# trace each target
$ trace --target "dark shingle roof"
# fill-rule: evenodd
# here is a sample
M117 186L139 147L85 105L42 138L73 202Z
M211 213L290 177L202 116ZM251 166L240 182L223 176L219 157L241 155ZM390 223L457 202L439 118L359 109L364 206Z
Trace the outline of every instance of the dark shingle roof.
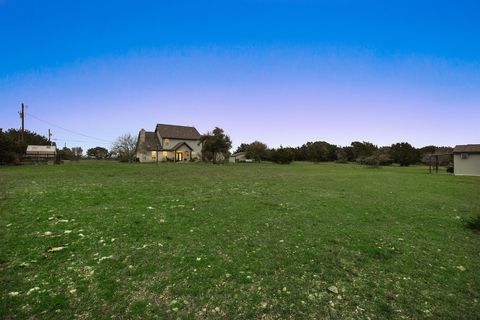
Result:
M453 153L480 153L480 144L470 144L466 145L458 145L454 147Z
M198 140L201 136L197 129L193 127L162 124L157 124L156 128L156 132L158 132L162 138L178 139L189 140Z
M145 150L151 151L157 149L157 145L159 145L159 142L157 134L154 132L145 132L145 141L144 146Z

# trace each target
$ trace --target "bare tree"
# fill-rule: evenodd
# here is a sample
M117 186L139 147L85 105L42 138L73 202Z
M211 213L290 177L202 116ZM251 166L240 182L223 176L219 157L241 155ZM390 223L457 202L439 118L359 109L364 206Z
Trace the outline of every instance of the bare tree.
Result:
M117 139L112 146L112 151L118 155L120 161L125 162L133 162L135 155L137 139L128 133L121 136L117 138Z
M74 147L71 149L73 156L73 160L77 161L81 158L83 153L83 149L80 147Z

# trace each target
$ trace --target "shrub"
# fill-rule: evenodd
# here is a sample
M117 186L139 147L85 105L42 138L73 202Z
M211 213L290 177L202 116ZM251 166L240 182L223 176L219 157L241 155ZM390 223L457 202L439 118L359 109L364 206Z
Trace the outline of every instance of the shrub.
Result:
M378 167L380 166L378 158L374 155L371 156L359 158L361 164L368 165L366 166L373 167Z
M2 162L4 162L6 164L13 164L17 165L20 164L20 159L18 155L14 152L10 151L7 151L2 157Z
M381 166L390 165L392 164L392 160L390 156L388 154L380 152L376 152L372 155L367 157L361 157L357 159L357 162L368 166L375 167Z
M480 232L480 214L473 218L466 222L468 227L469 228L477 232Z

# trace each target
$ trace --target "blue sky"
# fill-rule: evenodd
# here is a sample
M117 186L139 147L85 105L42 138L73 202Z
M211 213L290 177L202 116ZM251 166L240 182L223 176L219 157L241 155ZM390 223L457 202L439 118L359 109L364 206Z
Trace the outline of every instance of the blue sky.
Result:
M235 145L259 139L274 147L281 145L297 146L307 141L324 140L340 145L346 145L355 140L367 140L382 146L405 140L419 147L430 144L449 145L480 142L480 3L472 1L159 1L31 1L0 0L0 128L19 127L18 108L23 100L29 107L26 112L56 125L100 139L82 137L27 116L26 128L45 134L50 127L61 145L89 147L108 143L125 132L137 134L141 127L152 131L156 122L195 125L202 133L219 125L231 136Z

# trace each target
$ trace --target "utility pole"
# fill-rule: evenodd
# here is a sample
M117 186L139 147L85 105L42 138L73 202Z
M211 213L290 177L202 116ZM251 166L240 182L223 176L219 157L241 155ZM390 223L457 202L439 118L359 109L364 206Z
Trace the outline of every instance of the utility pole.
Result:
M24 103L22 103L21 106L21 112L19 112L20 118L21 116L21 141L23 144L24 140L24 120L25 116L24 109Z

